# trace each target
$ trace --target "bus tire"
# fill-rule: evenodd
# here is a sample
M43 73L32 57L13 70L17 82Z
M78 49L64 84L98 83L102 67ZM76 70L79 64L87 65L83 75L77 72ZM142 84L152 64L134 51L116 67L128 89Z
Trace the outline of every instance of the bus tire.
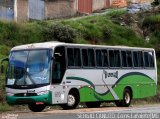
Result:
M121 100L119 100L115 101L115 104L119 107L129 107L129 106L131 103L132 98L131 91L130 90L126 88L124 91L123 95L123 99Z
M45 104L39 105L33 104L29 104L28 106L31 111L36 112L40 112L44 110L46 106Z
M102 102L87 102L85 103L88 108L95 108L100 107L101 103Z
M60 105L63 109L67 110L65 109L74 109L78 106L80 99L79 100L79 95L75 92L70 92L68 95L67 103L66 104L62 104Z

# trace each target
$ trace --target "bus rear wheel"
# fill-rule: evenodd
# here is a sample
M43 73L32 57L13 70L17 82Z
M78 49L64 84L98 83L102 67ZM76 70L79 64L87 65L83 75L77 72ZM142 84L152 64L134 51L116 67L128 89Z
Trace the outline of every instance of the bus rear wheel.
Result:
M45 104L38 105L34 104L29 104L28 106L31 111L36 112L40 112L44 110L46 106Z
M115 104L119 107L128 107L131 103L132 98L131 91L129 89L125 89L123 94L123 98L124 99L115 101Z
M102 102L87 102L85 103L88 108L95 108L100 107L101 103Z
M78 106L79 102L79 95L75 92L71 92L69 93L67 99L68 97L67 102L66 104L61 104L60 106L64 109L74 109Z

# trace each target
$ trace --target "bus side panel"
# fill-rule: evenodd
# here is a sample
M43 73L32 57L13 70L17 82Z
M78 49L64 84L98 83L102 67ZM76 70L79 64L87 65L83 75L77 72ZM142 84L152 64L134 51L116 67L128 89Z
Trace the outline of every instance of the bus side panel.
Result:
M130 87L131 89L133 98L142 98L146 97L153 96L156 94L156 82L154 80L147 76L143 75L139 73L140 74L134 74L127 76L122 79L118 79L121 80L114 86L114 90L118 96L120 100L121 99L123 98L123 94L124 90L126 87Z
M133 70L107 70L97 70L89 69L82 70L79 69L75 70L68 70L67 74L70 76L66 76L66 79L71 82L70 83L68 86L70 85L79 86L80 97L80 101L82 102L97 101L108 101L119 100L123 99L123 94L126 87L130 87L133 96L131 97L136 98L142 98L146 97L153 96L155 95L156 87L156 83L154 78L155 76L155 70L137 70L139 69ZM117 95L118 99L115 99L115 98L108 87L112 87L111 88L115 93L115 95ZM109 74L118 74L116 75L111 75L114 77L109 77ZM108 78L105 78L105 73L107 73Z
M80 102L86 102L101 101L114 100L114 98L111 94L110 92L107 92L103 94L97 93L94 89L87 86L84 87L79 90L80 92ZM102 88L105 86L101 86Z

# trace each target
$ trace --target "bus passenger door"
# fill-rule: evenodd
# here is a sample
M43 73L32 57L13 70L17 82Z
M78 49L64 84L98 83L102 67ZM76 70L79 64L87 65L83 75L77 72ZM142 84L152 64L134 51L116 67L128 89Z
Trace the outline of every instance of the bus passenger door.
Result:
M65 47L59 47L55 48L55 50L53 56L52 71L52 100L53 98L52 102L55 104L62 103L64 103L65 99L63 98L65 98L64 94L64 90L62 85L62 81L66 70L66 66L65 53Z

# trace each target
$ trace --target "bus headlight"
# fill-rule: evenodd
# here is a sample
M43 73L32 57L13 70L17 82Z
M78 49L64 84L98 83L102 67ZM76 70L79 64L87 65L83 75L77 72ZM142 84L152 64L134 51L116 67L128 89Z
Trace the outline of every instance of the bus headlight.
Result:
M38 92L37 95L44 95L49 93L49 91L40 91L42 92Z
M7 93L7 96L13 96L15 94L9 93Z

